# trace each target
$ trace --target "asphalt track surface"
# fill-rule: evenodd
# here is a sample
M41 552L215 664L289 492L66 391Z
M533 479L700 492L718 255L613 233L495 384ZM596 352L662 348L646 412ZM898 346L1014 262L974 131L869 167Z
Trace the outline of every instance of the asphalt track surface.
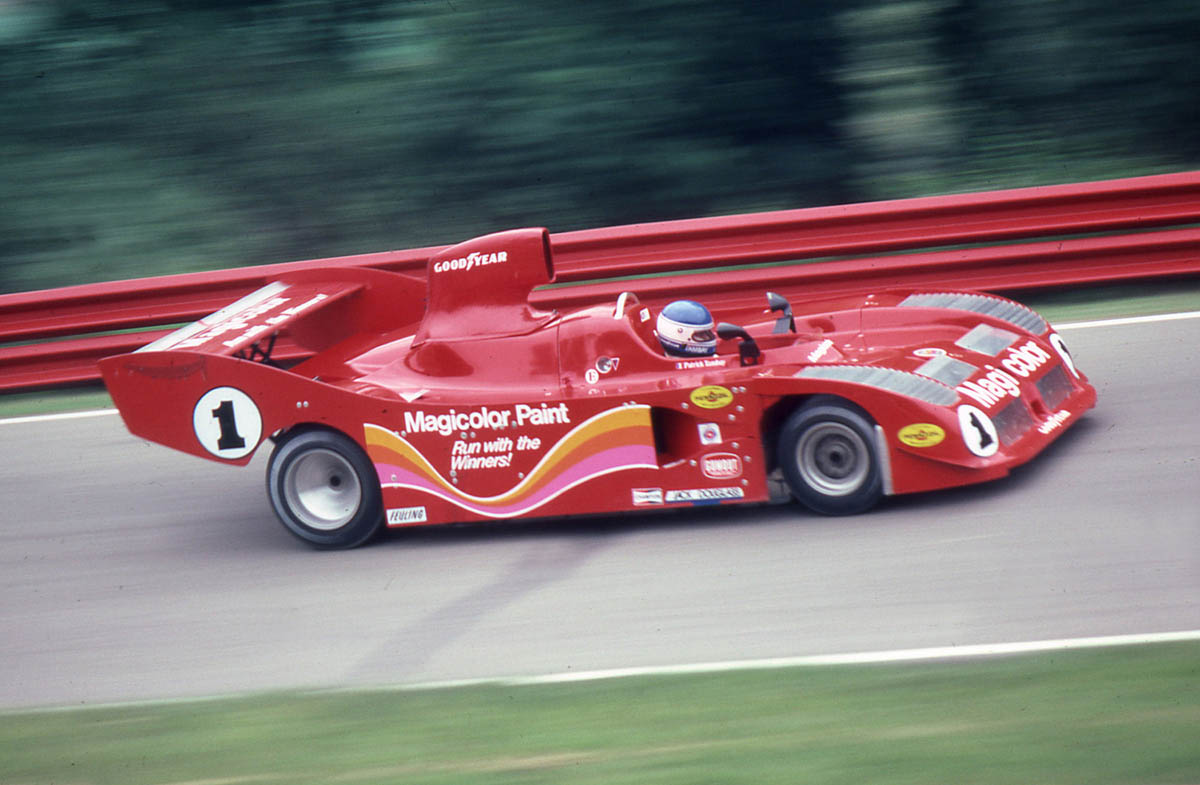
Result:
M576 520L431 528L393 533L372 546L347 552L315 552L296 541L273 519L264 492L265 451L246 470L220 466L132 438L115 416L0 424L0 707L95 704L288 688L412 683L851 652L1200 629L1200 318L1067 330L1063 335L1100 392L1100 405L1039 458L1004 480L969 488L893 499L871 514L838 520L813 516L791 507L734 508Z

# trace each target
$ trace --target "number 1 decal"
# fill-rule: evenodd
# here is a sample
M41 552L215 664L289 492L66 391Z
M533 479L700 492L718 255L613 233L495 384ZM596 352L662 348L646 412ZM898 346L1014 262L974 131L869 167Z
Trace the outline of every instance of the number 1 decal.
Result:
M968 405L960 405L958 409L958 417L961 434L965 444L972 453L980 457L989 457L995 454L999 448L999 437L995 426L990 417L978 408Z
M238 434L233 401L226 398L217 408L212 410L213 417L217 419L220 429L220 435L217 444L219 450L237 450L245 447L245 440Z
M217 457L227 459L239 459L251 453L258 445L262 432L262 419L260 411L251 398L240 390L230 387L219 387L206 392L196 404L193 411L193 426L197 439L206 450Z
M985 451L993 444L994 440L991 434L983 424L976 413L971 413L970 418L970 424L975 428L980 449Z

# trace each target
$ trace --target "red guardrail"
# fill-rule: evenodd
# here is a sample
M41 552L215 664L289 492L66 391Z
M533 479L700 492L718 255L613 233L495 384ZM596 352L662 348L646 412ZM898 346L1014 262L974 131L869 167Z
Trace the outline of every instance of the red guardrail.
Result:
M611 298L624 289L635 289L644 301L686 294L703 295L717 307L758 302L764 290L792 283L817 297L878 286L929 286L1004 291L1200 273L1200 229L1188 224L1200 224L1200 171L1109 181L633 225L551 234L557 282L577 284L537 291L533 299L542 306L574 307ZM164 333L166 325L192 321L214 311L289 270L337 266L367 266L423 275L425 263L442 246L0 295L0 391L97 380L96 362L101 356L133 350ZM621 276L740 265L744 268L637 282L601 280ZM809 263L745 269L745 264L813 260ZM130 334L95 335L104 331L163 327Z

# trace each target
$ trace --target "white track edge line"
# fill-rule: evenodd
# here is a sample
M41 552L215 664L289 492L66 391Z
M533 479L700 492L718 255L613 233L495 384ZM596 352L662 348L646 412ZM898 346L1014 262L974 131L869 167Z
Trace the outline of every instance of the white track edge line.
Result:
M1054 325L1055 329L1083 329L1159 322L1200 318L1200 311L1183 312L1096 320L1058 324Z
M1087 321L1058 324L1054 325L1054 329L1065 330L1127 325L1200 318L1200 311L1185 312ZM7 425L46 422L91 417L113 415L119 412L115 409L96 410L53 414L24 416L0 419L0 425Z
M806 667L885 664L939 660L943 661L1084 649L1181 642L1200 641L1200 629L1180 631L988 644L977 644L841 654L724 661L664 666L648 666L523 676L486 677L422 682L303 688L284 687L219 694L140 700L42 706L0 708L0 715L55 713L78 710L162 706L210 702L284 693L302 696L348 694L354 693L427 691L484 686L522 687L648 676L669 676Z
M394 685L390 689L399 690L415 690L477 685L532 686L643 676L702 674L738 671L803 667L899 663L932 660L950 660L1095 648L1177 642L1200 641L1200 630L1182 631L989 644L978 644L839 654L725 661L665 666L649 666L547 674L532 676L502 677Z
M80 411L63 413L23 416L0 419L0 425L10 425L53 421L77 419L113 415L118 414L118 410L114 408Z

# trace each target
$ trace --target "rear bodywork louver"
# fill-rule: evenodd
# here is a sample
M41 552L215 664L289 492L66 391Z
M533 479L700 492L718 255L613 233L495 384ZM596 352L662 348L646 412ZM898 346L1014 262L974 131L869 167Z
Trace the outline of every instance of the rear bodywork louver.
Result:
M1001 298L986 295L962 293L923 293L908 295L898 306L905 307L939 308L972 312L1002 320L1019 328L1037 335L1043 334L1048 326L1044 319L1031 309L1014 302Z
M842 381L869 386L914 398L933 405L947 406L957 402L958 394L946 385L915 374L888 368L856 366L813 366L804 369L796 375L800 378Z

